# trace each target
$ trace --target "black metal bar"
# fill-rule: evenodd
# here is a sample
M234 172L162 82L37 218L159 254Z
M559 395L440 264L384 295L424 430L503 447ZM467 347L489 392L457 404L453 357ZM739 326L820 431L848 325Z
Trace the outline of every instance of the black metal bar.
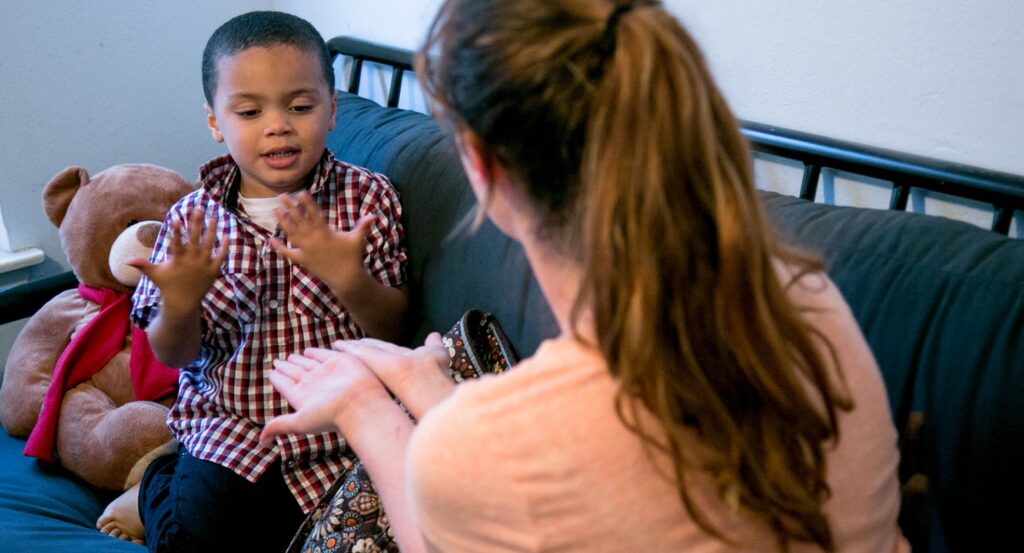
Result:
M805 164L803 174L799 197L813 202L817 194L817 190L821 171L821 165Z
M78 281L73 272L69 271L55 275L38 279L25 283L16 285L0 290L0 325L23 319L30 316L56 295L65 290L77 287Z
M895 182L891 194L889 208L891 210L906 211L910 193L912 187L909 183Z
M997 232L1004 235L1008 235L1012 220L1014 210L1006 207L996 207L993 215L993 219L991 227L992 231ZM1022 229L1018 229L1018 233L1020 233Z
M872 147L753 122L743 122L743 133L756 151L801 161L806 164L813 164L894 182L912 180L916 187L1016 209L1024 209L1024 176L1001 172L910 154Z
M348 88L348 92L352 94L358 94L362 70L362 64L363 60L358 58L353 58L349 80Z
M334 37L327 42L328 49L332 59L340 55L347 56L406 70L413 70L414 53L406 50L377 44L349 37Z
M397 67L393 69L387 102L387 107L397 107L404 73L404 69Z

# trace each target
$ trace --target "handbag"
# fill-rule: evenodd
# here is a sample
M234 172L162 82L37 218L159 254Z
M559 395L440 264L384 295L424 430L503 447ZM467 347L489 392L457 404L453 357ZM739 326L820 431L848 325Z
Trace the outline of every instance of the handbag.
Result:
M465 313L448 333L441 339L448 351L450 359L449 372L452 379L457 383L489 373L499 374L506 371L518 362L518 357L494 315L473 309Z
M307 516L290 543L286 553L399 553L398 548L378 495L362 463L355 459L346 469L324 495L320 502ZM494 315L474 309L468 310L441 340L449 355L449 375L457 383L489 373L503 373L520 360Z

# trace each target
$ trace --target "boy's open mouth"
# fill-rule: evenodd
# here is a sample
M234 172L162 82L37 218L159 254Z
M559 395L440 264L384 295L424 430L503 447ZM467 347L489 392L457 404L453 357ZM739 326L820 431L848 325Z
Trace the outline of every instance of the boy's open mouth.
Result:
M265 157L276 158L281 158L290 156L298 153L298 150L294 148L278 148L280 149L275 149L263 154Z
M271 167L278 168L286 168L298 157L299 149L288 147L276 148L261 155Z

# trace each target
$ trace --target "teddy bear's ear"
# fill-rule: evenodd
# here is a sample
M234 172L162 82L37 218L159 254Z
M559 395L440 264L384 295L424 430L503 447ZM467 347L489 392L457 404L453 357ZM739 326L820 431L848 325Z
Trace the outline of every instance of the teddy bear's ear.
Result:
M44 187L43 194L44 209L48 217L55 226L59 228L62 221L73 198L80 187L88 183L90 179L88 172L82 167L68 167L59 173Z

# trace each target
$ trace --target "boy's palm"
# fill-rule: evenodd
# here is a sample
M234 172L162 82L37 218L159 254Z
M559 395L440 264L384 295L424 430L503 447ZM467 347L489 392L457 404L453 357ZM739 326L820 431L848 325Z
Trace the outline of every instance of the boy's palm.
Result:
M366 271L363 262L367 234L375 217L369 215L362 217L350 231L333 231L326 223L307 192L301 192L294 202L286 196L280 196L282 206L276 213L279 224L293 247L287 247L278 239L272 239L271 244L275 249L294 263L299 264L336 290L347 291Z
M155 264L140 258L129 259L126 264L138 269L150 279L160 290L165 308L178 309L188 311L195 309L218 275L227 253L226 248L222 248L214 255L213 248L216 238L216 220L212 219L207 223L205 231L199 232L203 225L203 211L196 211L190 215L190 227L196 231L189 233L188 239L183 239L180 224L172 223L167 259L161 263Z

